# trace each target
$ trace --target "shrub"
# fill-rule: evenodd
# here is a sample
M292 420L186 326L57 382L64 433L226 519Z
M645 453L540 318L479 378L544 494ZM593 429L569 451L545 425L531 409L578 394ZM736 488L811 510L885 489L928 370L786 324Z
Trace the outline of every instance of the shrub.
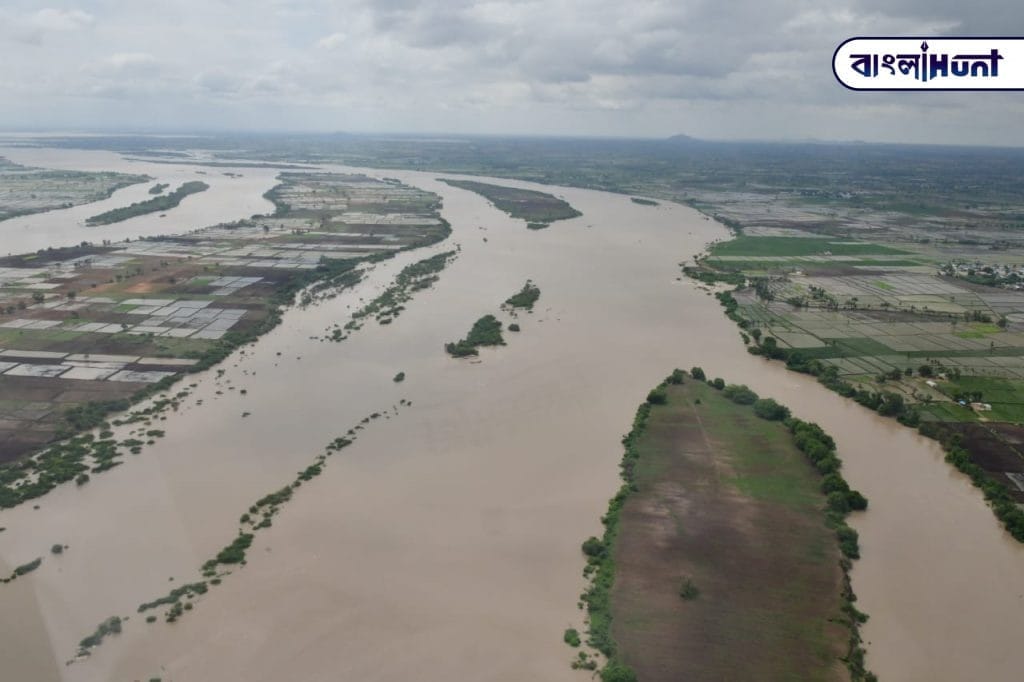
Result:
M847 514L850 510L850 509L846 493L837 491L828 494L826 499L829 510L836 512L843 515Z
M855 530L844 524L837 529L836 534L843 555L851 559L855 559L859 558L859 543L858 545L859 535Z
M842 477L835 473L831 473L823 477L821 485L821 489L823 493L828 494L834 492L850 493L850 490L848 484Z
M605 553L606 549L602 541L594 536L590 536L582 545L582 552L589 557L596 558L602 557Z
M699 590L690 577L686 577L682 580L679 591L679 594L682 599L689 601L696 599L699 594Z
M656 388L649 392L646 401L651 404L663 405L667 403L667 392L662 388Z
M395 383L399 383L405 380L405 375L404 371L400 371L394 376L393 380Z
M731 384L724 387L723 392L726 398L737 404L746 405L754 404L758 399L758 395L744 385L737 385Z
M709 383L717 390L723 390L726 385L723 379L719 378L715 378L714 380Z
M577 647L580 646L581 642L580 636L577 630L573 628L569 628L564 631L564 637L563 635L564 642L573 647Z
M790 416L789 409L770 398L757 399L753 404L753 408L756 415L761 418L772 421L780 421Z
M64 549L63 545L58 543L51 546L51 553L55 555L59 555L63 553Z
M676 368L678 369L674 369L668 379L668 383L678 385L684 383L684 374L683 370Z
M635 672L630 668L624 664L616 660L612 660L601 670L600 675L601 682L637 682L637 678Z
M846 493L847 504L852 511L862 511L867 509L868 501L859 491L851 490Z
M690 371L690 375L696 380L703 381L707 378L702 368L697 366L693 366Z
M508 329L511 332L520 332L521 330L520 325L517 323L513 323L509 324Z

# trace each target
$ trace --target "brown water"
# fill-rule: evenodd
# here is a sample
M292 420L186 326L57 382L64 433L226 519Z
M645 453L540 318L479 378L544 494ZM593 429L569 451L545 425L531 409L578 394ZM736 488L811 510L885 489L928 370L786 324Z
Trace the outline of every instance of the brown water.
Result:
M870 666L886 680L1011 680L1020 677L1010 656L1023 623L1024 551L1004 534L969 483L945 464L934 444L823 389L809 379L747 354L714 297L677 278L679 262L725 231L684 206L643 207L609 193L557 188L584 216L535 233L493 209L479 196L438 183L432 174L381 172L441 194L455 233L450 242L377 265L364 285L316 308L289 311L283 325L227 364L224 378L203 374L188 406L162 423L168 437L80 489L61 488L32 506L0 512L0 555L10 566L46 554L42 568L0 590L0 661L13 679L318 680L583 680L567 666L573 652L560 641L563 628L582 625L575 598L584 587L579 542L600 529L598 520L617 485L620 439L647 390L673 368L695 365L788 403L799 417L820 422L836 439L848 479L871 499L871 511L855 517L864 557L854 568L854 587L871 619L865 628ZM378 420L285 507L272 528L257 535L248 564L205 597L179 623L146 625L134 614L119 637L107 640L89 660L64 667L78 640L111 614L133 615L136 606L196 577L197 567L232 538L238 517L253 500L290 480L325 444L367 414L394 406L403 397L414 403L391 420ZM380 289L404 265L453 243L463 250L432 290L420 292L392 326L368 325L341 345L309 340ZM441 349L529 279L542 287L536 313L521 316L522 333L506 335L508 347L483 351L480 364L449 359ZM46 553L55 541L72 546L61 558ZM390 380L399 370L408 376L400 385Z

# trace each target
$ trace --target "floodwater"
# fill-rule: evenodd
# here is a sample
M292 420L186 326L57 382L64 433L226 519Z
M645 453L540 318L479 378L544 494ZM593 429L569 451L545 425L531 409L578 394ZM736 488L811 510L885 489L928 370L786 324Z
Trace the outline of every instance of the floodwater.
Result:
M24 147L0 148L0 156L23 165L64 170L97 171L116 171L151 176L153 180L120 189L102 201L0 221L0 255L20 254L47 248L77 245L86 240L99 245L104 240L115 242L147 236L181 233L218 223L234 221L274 210L273 204L261 196L274 186L278 170L246 167L202 167L184 164L171 164L126 160L119 153ZM148 191L156 182L169 184L167 193L190 181L202 181L210 186L206 191L188 196L176 208L135 217L109 225L85 226L86 219L112 209L153 198Z
M9 567L45 555L41 569L0 589L0 662L10 679L41 680L411 680L585 680L588 674L568 668L574 652L561 641L564 627L582 627L580 541L600 531L599 519L618 484L619 440L647 391L673 368L694 365L787 403L799 417L817 421L836 438L849 482L870 497L871 510L854 518L864 554L852 573L860 608L872 616L864 630L870 668L889 680L1018 680L1020 671L1011 656L1024 623L1024 551L1004 533L969 482L946 465L937 446L793 373L749 354L714 298L679 276L678 264L726 232L685 206L636 206L627 197L579 189L554 188L585 215L531 232L474 194L436 182L437 173L379 172L441 194L454 234L448 242L376 265L362 285L314 308L288 311L281 326L213 372L200 375L185 408L160 423L167 437L79 489L64 486L32 505L0 512L0 556ZM249 562L206 595L177 624L144 624L135 607L197 577L199 565L232 539L239 516L255 499L289 482L332 440L371 412L388 410L405 398L414 403L370 424L354 445L329 459L325 474L302 486L249 551ZM340 345L310 340L383 288L403 265L459 243L460 257L389 326L367 325ZM543 290L534 314L520 314L521 333L506 333L507 347L483 350L480 363L452 360L441 350L529 279ZM108 640L87 660L64 666L82 637L110 615L132 615L122 634ZM47 553L57 541L70 545L60 558Z

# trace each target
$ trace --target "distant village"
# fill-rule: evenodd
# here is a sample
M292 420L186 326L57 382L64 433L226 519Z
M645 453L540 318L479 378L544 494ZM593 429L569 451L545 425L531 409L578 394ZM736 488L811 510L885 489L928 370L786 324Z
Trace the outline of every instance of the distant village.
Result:
M962 279L974 283L1014 290L1024 290L1024 265L1016 264L986 264L978 262L971 263L952 261L943 265L939 271L940 275Z

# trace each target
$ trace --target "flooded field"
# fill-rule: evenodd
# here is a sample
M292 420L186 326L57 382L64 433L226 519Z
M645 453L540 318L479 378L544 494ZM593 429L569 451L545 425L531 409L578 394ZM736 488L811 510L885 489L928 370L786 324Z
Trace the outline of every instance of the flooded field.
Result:
M944 463L937 445L828 391L807 378L748 354L715 298L679 277L678 263L727 233L682 205L643 206L609 193L489 180L559 194L584 215L532 232L473 193L438 182L435 174L389 171L377 173L441 195L454 235L445 242L377 264L358 287L319 305L286 313L283 324L217 370L202 375L183 409L159 423L167 436L81 489L66 485L31 505L0 512L0 573L43 555L41 568L0 589L0 660L11 679L484 680L584 680L587 674L569 670L573 652L560 641L563 628L582 625L576 597L583 588L580 540L599 531L599 518L617 485L620 439L647 390L674 367L698 366L788 404L799 418L819 422L836 440L848 482L869 497L871 508L855 519L863 557L853 568L853 586L871 619L864 628L869 666L883 679L1008 680L1019 676L1011 653L1023 623L1024 551L1004 534L970 483ZM323 475L301 487L249 549L249 560L175 624L146 624L136 607L198 577L200 565L233 539L240 515L258 498L286 484L335 438L372 412L395 408L398 415L373 421L353 445L331 459ZM462 250L431 290L419 291L392 325L368 324L339 345L315 339L385 287L403 266L455 245ZM210 190L186 200L157 232L189 229L270 209L259 196L273 184L274 170L241 169L243 180L209 171ZM509 319L498 307L529 278L543 291L533 313L519 315L522 332L506 335L507 347L481 349L480 362L451 359L442 348L488 312ZM190 180L195 168L123 163L108 154L49 152L13 150L12 161L52 166L62 163L150 173L165 183ZM65 221L53 213L0 223L5 251L86 231ZM130 616L121 634L107 639L88 659L66 666L81 639L110 615ZM142 230L144 218L109 227ZM54 542L69 545L59 557L48 553Z

